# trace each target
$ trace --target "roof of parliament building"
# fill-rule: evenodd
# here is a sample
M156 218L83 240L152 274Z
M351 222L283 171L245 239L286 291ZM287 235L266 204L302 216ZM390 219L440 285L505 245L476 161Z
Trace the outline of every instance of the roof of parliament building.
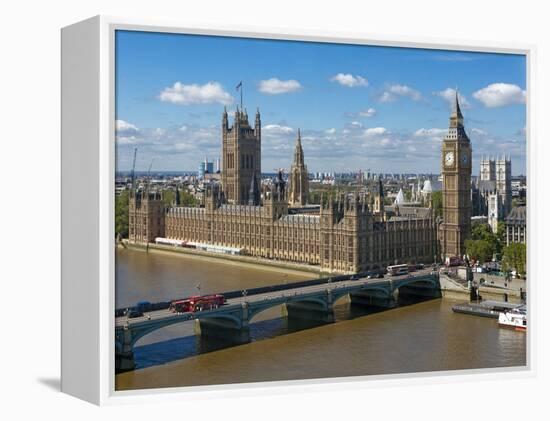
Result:
M526 206L518 206L512 209L512 210L505 220L506 224L511 224L522 225L526 224Z

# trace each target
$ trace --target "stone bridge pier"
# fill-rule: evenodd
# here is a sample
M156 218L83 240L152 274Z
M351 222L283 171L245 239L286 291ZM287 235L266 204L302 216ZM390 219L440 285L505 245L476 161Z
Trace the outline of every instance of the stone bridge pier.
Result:
M395 296L391 287L389 288L378 288L366 289L356 292L350 294L350 300L353 305L359 305L368 307L387 308L392 308L396 306Z
M316 322L329 323L334 322L334 317L333 306L334 298L331 290L326 290L322 296L303 298L296 300L290 300L283 305L282 312L283 317L287 317L289 319L299 319Z
M122 329L118 330L117 328L115 335L116 336L115 343L115 371L120 372L132 370L135 368L135 363L133 349L134 340L133 339L133 332L130 330Z
M245 343L250 341L249 320L251 317L251 312L248 303L242 303L242 305L233 311L226 313L209 317L200 318L195 320L194 329L195 334L207 339L219 339L235 343Z

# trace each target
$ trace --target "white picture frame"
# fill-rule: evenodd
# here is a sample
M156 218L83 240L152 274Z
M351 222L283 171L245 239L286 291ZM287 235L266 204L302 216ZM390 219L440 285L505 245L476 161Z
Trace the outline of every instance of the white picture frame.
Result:
M525 54L527 65L527 166L529 180L533 172L530 157L534 153L531 137L534 122L530 108L536 91L532 62L536 53L534 45L487 44L483 42L462 44L456 40L390 39L365 34L303 31L282 32L276 28L235 27L228 25L212 27L157 20L140 20L102 16L97 16L62 29L62 286L62 391L98 405L149 400L193 399L211 396L237 396L244 391L248 394L261 394L268 384L263 383L129 391L114 391L114 176L115 172L114 57L114 32L119 29L145 31L246 37L439 49ZM533 376L536 366L533 344L535 328L529 329L527 349L527 367L523 369L490 369L391 375L269 383L270 388L277 388L278 393L292 393L297 390L313 391L336 387L348 388L359 382L367 388L383 384L414 384L438 381L443 376L450 376L453 381L462 381L472 375L488 378L504 378ZM528 279L528 298L531 314L537 314L536 283ZM528 208L528 232L531 239L534 205ZM530 320L534 328L538 321ZM528 268L534 267L529 258Z

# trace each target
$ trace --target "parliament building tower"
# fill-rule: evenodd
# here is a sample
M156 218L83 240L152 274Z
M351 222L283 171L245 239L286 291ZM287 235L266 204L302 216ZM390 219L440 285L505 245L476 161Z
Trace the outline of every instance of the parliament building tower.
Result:
M250 200L256 201L259 192L250 192L251 186L258 186L261 179L261 123L259 109L256 114L254 128L249 124L247 112L237 108L234 119L233 126L229 127L227 110L222 114L222 167L221 174L223 190L228 203L244 205L248 204ZM253 198L249 197L252 193Z
M294 155L294 159L289 176L290 185L289 200L289 206L303 206L307 203L309 191L309 184L307 168L304 163L304 155L301 143L301 138L300 131L298 128L298 136L296 140Z
M471 171L472 153L470 141L464 129L463 119L458 100L458 93L456 93L454 104L451 114L449 130L443 141L442 150L443 216L441 243L443 257L460 256L465 254L464 242L470 236L471 220Z

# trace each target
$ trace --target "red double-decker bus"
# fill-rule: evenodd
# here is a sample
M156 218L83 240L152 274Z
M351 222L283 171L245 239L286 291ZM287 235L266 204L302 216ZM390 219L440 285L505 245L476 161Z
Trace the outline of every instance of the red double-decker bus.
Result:
M226 300L223 295L219 294L214 294L212 295L198 296L194 296L186 298L181 300L177 300L173 301L170 305L169 310L176 313L195 312L199 311L215 309L224 304Z

